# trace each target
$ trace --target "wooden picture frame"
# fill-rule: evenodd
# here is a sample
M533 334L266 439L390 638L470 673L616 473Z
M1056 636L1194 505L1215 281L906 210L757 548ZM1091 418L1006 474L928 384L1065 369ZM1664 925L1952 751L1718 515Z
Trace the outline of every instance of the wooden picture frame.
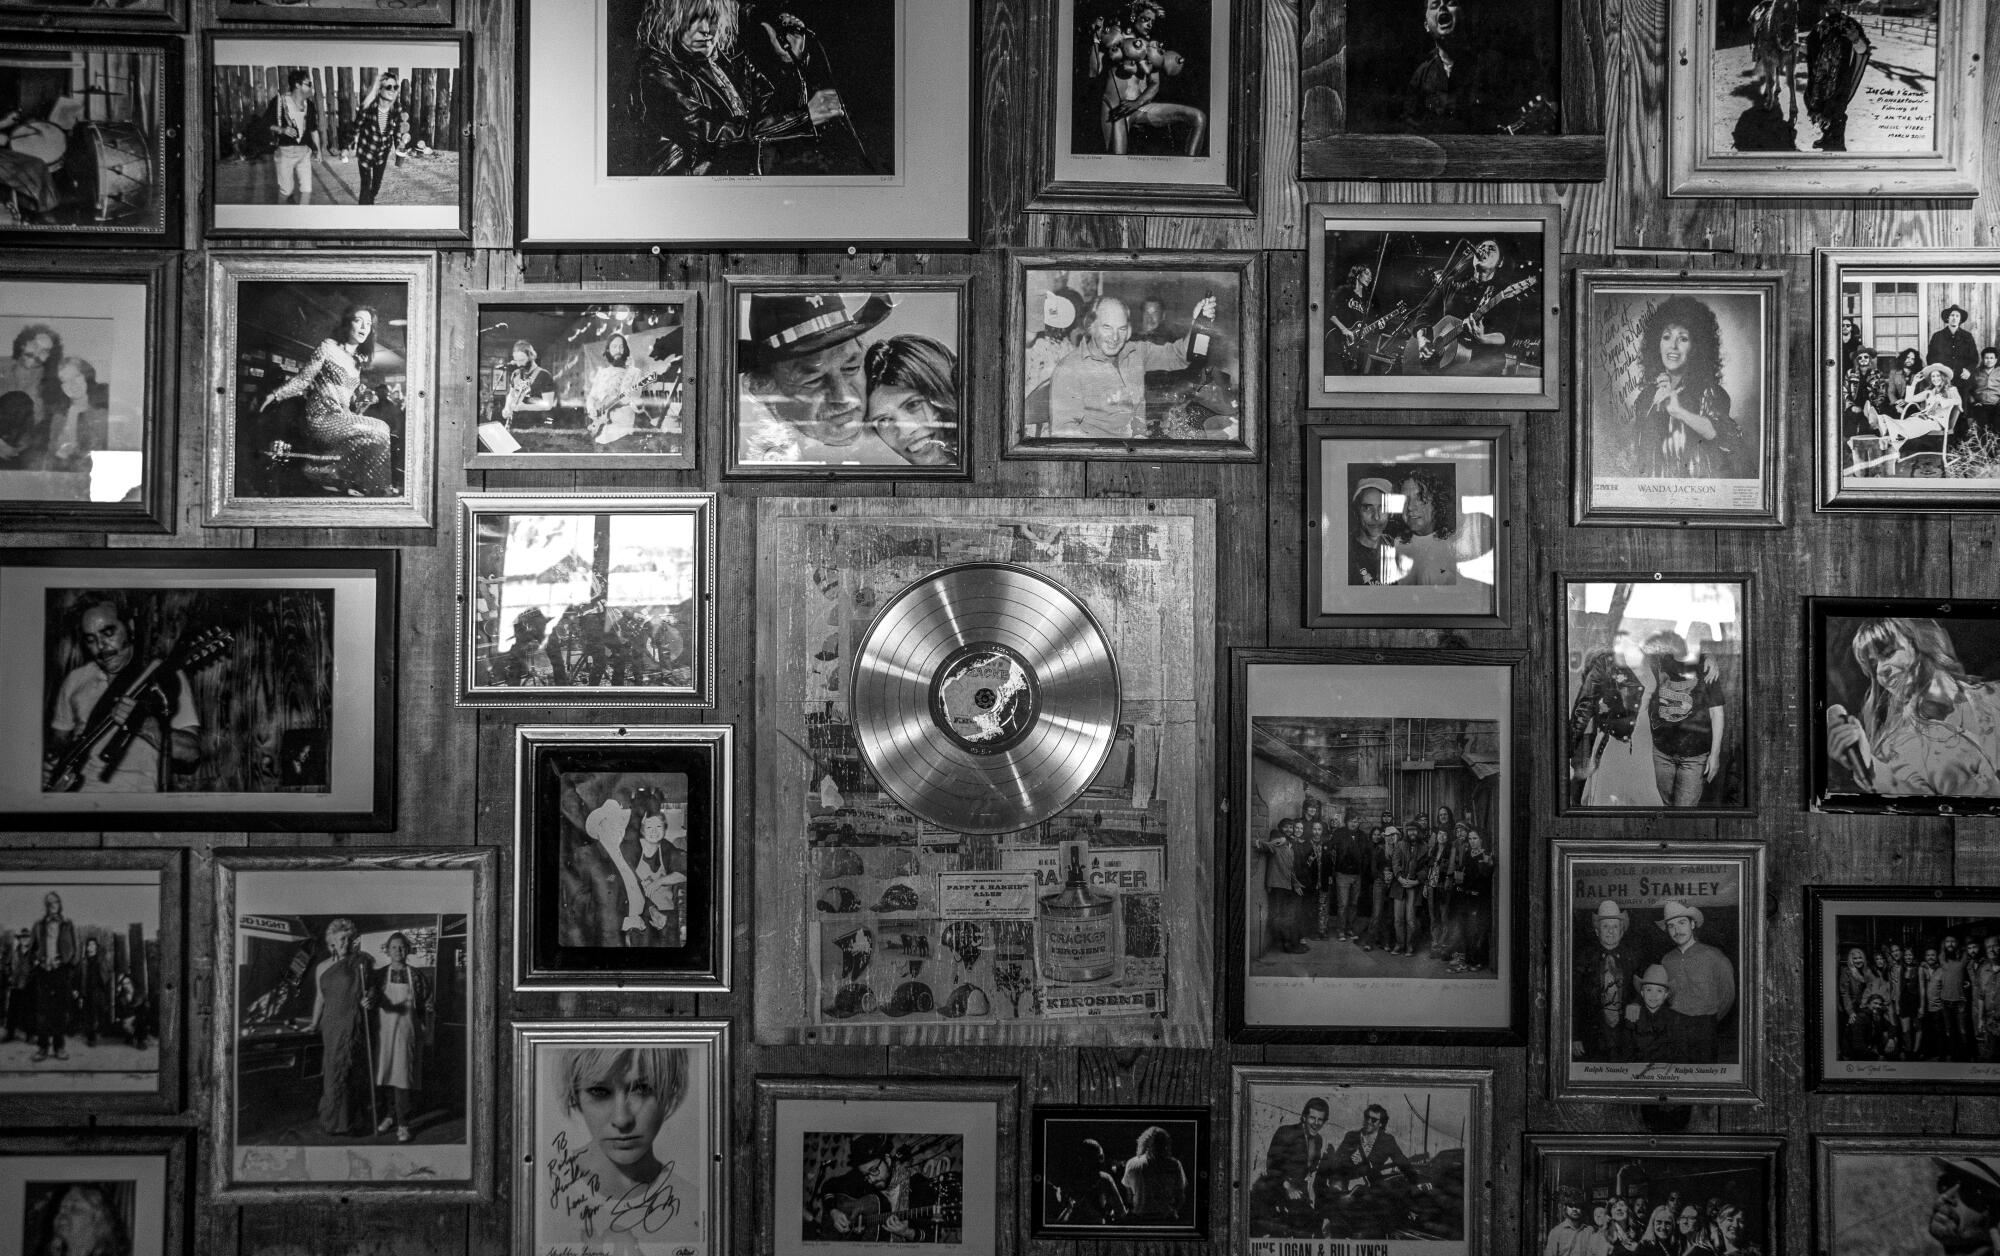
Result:
M182 1128L93 1126L86 1129L17 1128L0 1130L0 1200L6 1201L0 1224L7 1226L22 1252L53 1233L56 1211L73 1199L75 1212L92 1219L107 1213L118 1219L130 1245L120 1249L134 1256L174 1256L185 1251L191 1230L189 1202L193 1133Z
M1030 1238L1084 1240L1105 1239L1210 1240L1212 1150L1209 1107L1150 1104L1100 1105L1040 1103L1030 1110ZM1077 1219L1065 1220L1078 1196L1073 1189L1088 1168L1093 1144L1109 1157L1104 1167L1131 1197L1125 1216L1082 1219L1085 1209L1076 1209ZM1161 1213L1161 1203L1172 1203L1172 1211Z
M407 848L220 850L215 853L213 1108L209 1192L218 1202L274 1204L313 1198L345 1198L437 1204L482 1202L492 1198L496 1140L492 1074L496 1058L495 849ZM411 1023L377 1045L358 997L337 988L340 970L353 989L371 986L378 1005L394 1006L369 952L378 948L392 963L398 938L409 958ZM388 1126L379 1123L374 1063L394 1058L396 1070L410 1068L402 1053L429 1020L432 1043L419 1048L407 1113L391 1103ZM331 951L343 924L355 947L342 962ZM350 1081L363 1047L369 1068L361 1088ZM314 1115L310 1066L320 1064L318 1114ZM355 1132L328 1131L328 1121L358 1122ZM365 1089L369 1108L360 1112L355 1090ZM281 1072L290 1070L301 1080L287 1089ZM253 1079L259 1091L255 1104L243 1092ZM457 1088L438 1080L458 1072Z
M1539 1247L1548 1231L1563 1223L1563 1202L1576 1200L1582 1225L1589 1223L1592 1205L1616 1199L1628 1206L1642 1198L1650 1211L1658 1211L1669 1192L1678 1189L1684 1199L1722 1198L1724 1207L1737 1215L1743 1247L1769 1252L1788 1251L1782 1244L1785 1141L1779 1137L1706 1134L1681 1136L1528 1134L1524 1136L1526 1164L1523 1175L1523 1238ZM1648 1222L1631 1219L1629 1233L1636 1242L1646 1230Z
M1509 625L1516 551L1512 545L1514 457L1510 426L1371 426L1321 424L1304 427L1306 498L1302 623L1309 628L1415 627L1503 628ZM1450 518L1416 534L1405 516L1412 510L1441 521L1441 506ZM1373 545L1364 539L1371 512L1379 529Z
M712 707L716 699L716 494L695 492L560 494L466 492L459 495L456 705L522 707L605 706ZM613 581L613 552L622 548L633 558L623 581ZM683 571L661 571L650 552L665 551ZM612 639L633 648L613 658ZM622 626L612 632L614 613Z
M1753 31L1722 27L1721 8L1712 0L1672 0L1668 7L1667 195L1678 197L1935 198L1976 196L1981 191L1984 142L1978 121L1984 63L1977 33L1985 29L1986 0L1941 0L1927 38L1903 28L1923 21L1920 9L1913 14L1871 14L1854 28L1896 68L1870 84L1866 70L1847 88L1852 100L1839 119L1837 145L1820 147L1828 137L1821 120L1807 112L1809 66L1800 66L1782 87L1774 83L1781 54L1774 54L1767 72L1757 59ZM1909 112L1921 113L1924 96L1930 96L1929 128L1911 127ZM1775 84L1767 99L1760 81L1740 82L1761 72ZM1804 30L1799 31L1797 55L1804 59ZM1724 111L1741 109L1733 120Z
M805 173L795 158L705 145L693 138L654 147L622 113L609 118L598 109L629 96L637 84L626 77L649 56L627 22L636 22L638 7L629 0L596 0L581 21L574 0L528 0L520 6L516 233L524 249L671 243L694 248L860 247L894 251L972 248L976 242L979 122L974 104L976 24L972 0L896 0L881 18L903 32L906 43L853 18L804 34L802 55L837 70L846 126L832 117L812 131L809 100L792 109L786 133L832 173ZM605 148L577 144L577 135L606 135Z
M514 867L514 988L516 992L728 992L733 953L733 730L730 726L640 726L522 725L515 729L517 792ZM562 873L572 859L598 870L586 882L603 893L622 892L626 900L614 906L594 898L574 907L565 900L573 885ZM648 818L661 816L659 847L650 857L645 851ZM581 932L584 906L599 935L594 944ZM639 941L622 924L640 920Z
M125 9L100 11L94 8L82 8L57 0L24 0L8 7L4 23L8 28L44 33L58 22L71 29L84 30L101 29L162 30L181 31L187 27L187 0L139 0Z
M1930 1228L1931 1217L1938 1217L1952 1244L1970 1236L1965 1231L1996 1215L1996 1203L1990 1177L1995 1158L2000 1156L2000 1139L1935 1134L1870 1133L1863 1135L1815 1134L1811 1141L1813 1161L1812 1218L1814 1251L1831 1256L1861 1256L1865 1252L1889 1250L1892 1244L1945 1239Z
M0 830L210 830L223 823L260 831L388 832L395 820L397 551L382 549L100 549L9 551L0 560L0 625L23 649L0 731ZM180 693L168 726L179 736L162 739L155 720L107 766L114 730L81 740L95 726L83 698L102 682L103 669L80 641L88 618L115 669L164 659ZM270 746L263 756L244 753L247 746ZM118 663L120 639L131 658Z
M435 488L436 255L409 251L368 253L317 249L251 252L213 251L207 257L209 346L204 517L205 526L364 527L428 528L433 525ZM365 366L352 342L363 310L371 313ZM378 398L363 414L354 411L366 388Z
M459 306L459 327L478 354L468 396L477 419L468 435L465 467L472 469L687 470L696 467L705 349L698 313L699 293L691 289L569 289L537 288L466 292ZM623 345L624 362L613 360L613 343ZM529 346L524 363L514 361L522 343Z
M1135 81L1156 93L1140 122L1105 120L1102 107L1111 63L1129 58L1121 38L1111 50L1102 44L1119 30L1111 14L1088 0L1042 0L1030 16L1031 63L1051 67L1046 87L1032 98L1033 132L1043 138L1030 170L1027 209L1034 211L1250 216L1256 212L1260 147L1262 11L1247 0L1206 0L1203 12L1176 13L1148 21L1146 32L1123 32L1139 42L1130 64L1147 68Z
M83 384L85 410L47 415L46 449L38 456L29 440L0 475L0 531L97 531L159 534L173 531L177 481L175 470L179 372L179 257L169 253L89 253L47 254L9 253L0 265L0 301L19 317L17 337L40 327L54 334L45 376L67 389ZM88 367L71 367L66 381L61 358L76 358ZM75 433L68 455L58 428ZM21 464L42 460L39 471Z
M379 7L371 0L309 0L305 3L269 4L262 0L207 0L211 18L218 22L273 23L310 23L322 25L358 25L449 26L455 23L455 0L405 0L404 7L389 9Z
M1114 252L1066 250L1009 253L1008 268L1004 458L1215 462L1256 461L1263 444L1262 354L1263 350L1263 258L1258 252ZM1122 337L1109 340L1116 365L1104 357L1106 342L1097 328L1114 305L1126 314ZM1143 402L1129 397L1132 373L1168 377L1145 387ZM1150 331L1148 307L1156 307L1159 321Z
M1588 268L1575 271L1573 310L1573 524L1627 527L1782 527L1787 517L1788 337L1781 313L1786 275L1781 271L1652 271L1622 268ZM1669 374L1661 346L1678 328L1683 334L1669 350L1679 364ZM1696 423L1683 423L1674 411L1687 413Z

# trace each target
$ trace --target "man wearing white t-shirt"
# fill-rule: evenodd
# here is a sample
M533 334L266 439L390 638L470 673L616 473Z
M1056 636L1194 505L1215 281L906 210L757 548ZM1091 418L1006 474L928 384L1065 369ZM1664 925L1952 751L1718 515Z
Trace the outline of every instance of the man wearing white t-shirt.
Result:
M107 600L86 606L78 624L81 642L91 660L71 670L59 685L49 726L48 748L52 759L68 751L76 738L95 729L90 754L81 766L78 792L136 793L157 792L165 788L161 751L164 746L174 763L186 767L199 761L199 722L186 676L177 671L142 677L143 670L130 629L118 608ZM130 740L119 737L119 731L130 729Z

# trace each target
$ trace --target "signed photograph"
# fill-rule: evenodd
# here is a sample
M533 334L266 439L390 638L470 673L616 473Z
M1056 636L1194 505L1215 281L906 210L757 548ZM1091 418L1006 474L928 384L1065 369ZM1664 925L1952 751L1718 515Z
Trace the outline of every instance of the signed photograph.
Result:
M1864 1136L1823 1136L1813 1139L1816 1250L1830 1256L1954 1256L1993 1250L1995 1229L2000 1227L2000 1140L1942 1135L1893 1136L1871 1133Z
M1707 1251L1722 1256L1782 1253L1779 1207L1781 1138L1706 1135L1685 1137L1528 1134L1527 1194L1524 1201L1524 1248L1557 1252L1582 1249L1645 1253Z
M180 245L180 51L177 40L72 37L55 42L0 41L0 241L45 247L65 243L172 246ZM69 20L51 15L53 31L63 31Z
M186 1248L190 1137L182 1130L93 1127L88 1131L11 1131L0 1139L0 1252L25 1256L179 1256Z
M1210 1116L1208 1108L1037 1104L1031 1114L1032 1235L1039 1238L1180 1238L1206 1240L1209 1208Z

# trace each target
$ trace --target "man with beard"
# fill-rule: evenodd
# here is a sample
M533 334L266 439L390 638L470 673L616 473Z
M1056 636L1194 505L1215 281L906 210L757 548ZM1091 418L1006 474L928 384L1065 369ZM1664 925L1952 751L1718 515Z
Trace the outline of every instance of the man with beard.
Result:
M1630 920L1627 911L1613 899L1601 900L1592 918L1595 937L1594 945L1576 947L1573 958L1571 1058L1605 1063L1622 1059L1626 1052L1625 1007L1643 966L1637 949L1625 942Z
M23 430L0 432L0 461L15 469L33 469L47 448L50 418L69 405L58 380L57 367L64 360L62 337L51 328L40 323L24 326L13 339L11 358L0 366L0 396L18 392L33 403L32 423Z
M90 660L68 672L57 690L47 741L51 763L71 749L74 740L94 728L98 730L80 770L79 792L157 792L164 788L162 752L183 770L199 761L199 723L186 676L177 671L140 678L145 665L140 659L128 623L119 608L107 599L86 604L77 625L81 643ZM98 729L98 724L108 713L109 723Z
M1958 939L1951 934L1943 938L1940 986L1949 1059L1960 1062L1970 1061L1973 1057L1971 1039L1970 986L1967 957L1961 954Z
M1705 921L1701 910L1670 899L1662 907L1663 916L1661 924L1674 948L1660 961L1668 973L1676 1007L1688 1020L1689 1063L1717 1063L1719 1024L1733 1008L1736 998L1736 979L1732 963L1719 949L1697 940L1695 934Z
M896 465L908 462L868 425L864 334L888 318L895 298L882 292L869 295L858 309L850 310L839 292L757 293L749 295L748 339L738 343L739 459L747 463L795 463Z
M1929 1236L1940 1244L1945 1256L1992 1256L1996 1249L1995 1229L2000 1226L2000 1161L1984 1156L1955 1158L1931 1157L1939 1172L1936 1200L1928 1222Z

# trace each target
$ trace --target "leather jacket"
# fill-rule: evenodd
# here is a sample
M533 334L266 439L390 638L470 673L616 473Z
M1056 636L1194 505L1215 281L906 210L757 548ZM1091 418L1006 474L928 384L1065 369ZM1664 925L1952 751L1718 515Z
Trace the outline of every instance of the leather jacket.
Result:
M623 173L655 175L723 175L760 173L761 144L815 133L800 93L786 94L744 56L692 59L655 51L645 54L632 104L635 148Z

